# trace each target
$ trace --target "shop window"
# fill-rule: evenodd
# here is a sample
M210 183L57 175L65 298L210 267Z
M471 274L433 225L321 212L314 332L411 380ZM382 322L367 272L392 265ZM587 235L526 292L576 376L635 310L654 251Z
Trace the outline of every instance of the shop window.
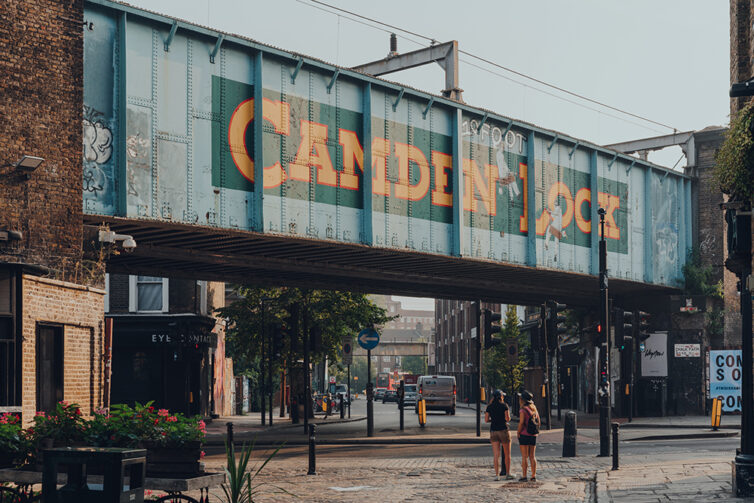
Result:
M63 381L64 377L63 366L63 326L38 325L37 330L36 359L37 397L37 410L47 412L54 410L57 403L63 399Z
M157 313L168 312L168 295L169 287L167 278L163 278L151 276L129 276L129 312L152 313Z
M20 359L19 348L16 342L16 333L14 319L15 313L14 290L15 284L13 272L7 270L0 270L0 406L20 406L20 388L19 384L20 376Z

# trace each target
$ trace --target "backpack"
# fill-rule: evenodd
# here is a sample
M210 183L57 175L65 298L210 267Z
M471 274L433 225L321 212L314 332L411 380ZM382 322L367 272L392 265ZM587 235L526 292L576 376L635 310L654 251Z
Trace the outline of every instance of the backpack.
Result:
M532 413L530 409L527 409L528 414L528 418L526 428L526 432L530 435L535 435L539 434L540 430L539 424L540 422L538 415L536 416Z

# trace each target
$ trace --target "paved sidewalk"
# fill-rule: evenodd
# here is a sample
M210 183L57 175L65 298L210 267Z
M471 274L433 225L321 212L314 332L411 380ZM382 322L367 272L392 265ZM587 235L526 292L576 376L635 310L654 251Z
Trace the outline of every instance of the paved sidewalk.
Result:
M597 473L596 494L596 502L636 503L678 501L744 501L744 499L732 497L732 470L730 456L726 458L701 459L627 466L616 471L602 470Z

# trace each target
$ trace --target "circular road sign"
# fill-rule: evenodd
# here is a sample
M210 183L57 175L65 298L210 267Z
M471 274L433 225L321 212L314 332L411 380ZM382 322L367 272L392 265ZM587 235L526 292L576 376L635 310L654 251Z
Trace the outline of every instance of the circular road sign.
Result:
M366 328L359 332L357 339L358 344L365 350L369 350L373 349L378 345L380 338L379 333L373 328Z

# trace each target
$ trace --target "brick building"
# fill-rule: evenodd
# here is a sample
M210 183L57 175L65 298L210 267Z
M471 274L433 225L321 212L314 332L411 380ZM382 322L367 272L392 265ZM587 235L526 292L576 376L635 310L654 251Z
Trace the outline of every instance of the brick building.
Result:
M36 410L49 410L61 398L79 404L85 414L103 404L106 386L103 353L105 335L103 310L104 292L102 263L84 261L82 250L82 131L83 83L82 0L7 0L0 10L0 115L4 118L0 123L0 327L0 410L22 413L23 422L28 423Z
M476 356L476 339L471 330L477 325L472 314L471 302L467 301L441 300L437 299L435 303L435 357L436 363L435 370L437 374L456 376L457 390L457 398L459 402L467 401L471 402L475 401L476 385L476 373L479 363ZM501 312L501 304L482 303L482 309L488 309L493 312Z
M226 364L224 350L224 322L212 315L214 310L224 306L225 292L224 283L209 282L184 279L110 274L107 281L108 298L106 306L107 318L112 320L112 403L127 403L155 401L155 406L190 415L198 414L205 416L230 414L225 403L223 389L230 386L231 382L225 374Z

